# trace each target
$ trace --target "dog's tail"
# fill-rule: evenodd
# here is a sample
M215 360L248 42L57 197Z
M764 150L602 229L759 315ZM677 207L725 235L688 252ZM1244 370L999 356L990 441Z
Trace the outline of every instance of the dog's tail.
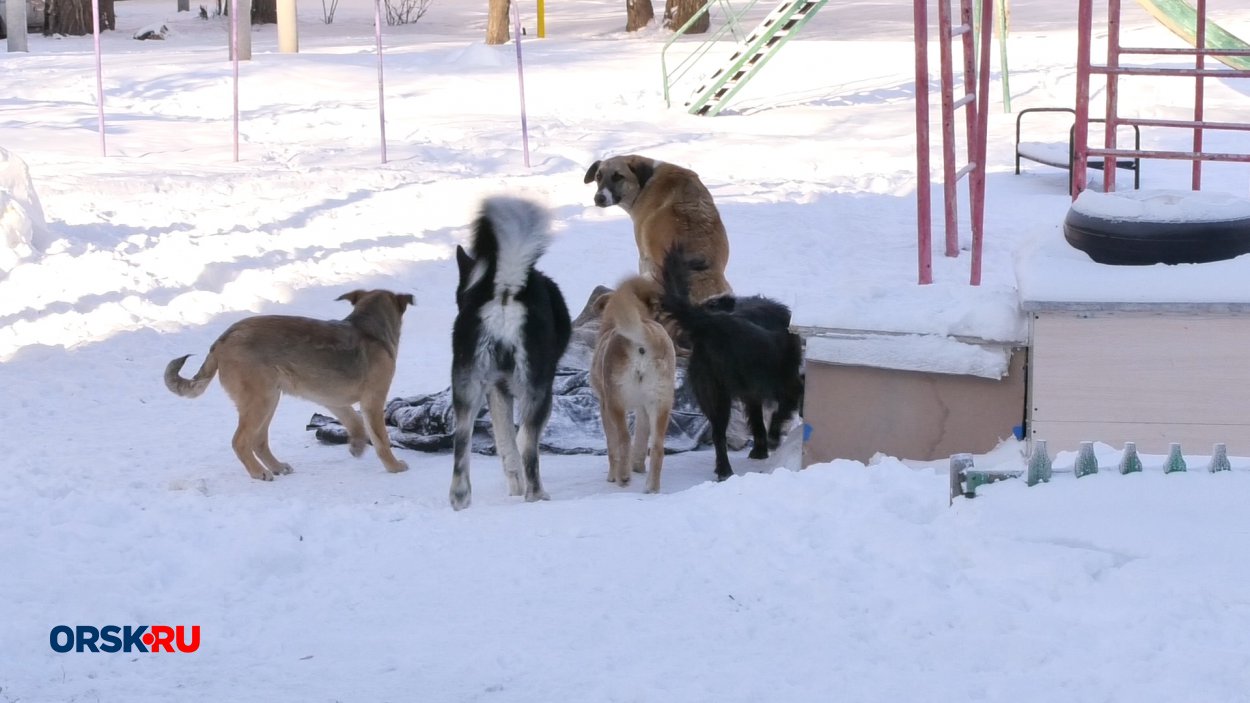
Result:
M180 376L180 372L190 354L172 360L166 367L164 376L165 384L170 391L182 397L195 398L203 393L218 371L218 365L215 355L210 351L204 362L192 379L186 379Z
M703 270L707 268L706 262L701 259L688 260L683 247L673 247L665 255L662 273L663 292L660 300L661 308L670 314L682 328L691 329L700 326L711 314L692 302L689 296L691 271Z
M545 209L532 201L510 196L493 196L483 201L479 216L475 223L472 243L473 257L477 262L466 284L466 289L480 281L493 265L496 295L514 293L525 287L534 264L544 252L549 242L549 217Z
M622 282L615 291L610 294L604 309L603 317L614 320L616 332L638 345L646 345L648 341L644 324L650 317L644 315L656 300L657 284L649 278L635 276Z

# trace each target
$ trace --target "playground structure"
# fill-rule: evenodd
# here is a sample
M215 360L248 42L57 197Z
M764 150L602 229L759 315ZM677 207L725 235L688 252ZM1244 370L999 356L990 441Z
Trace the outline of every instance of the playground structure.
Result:
M709 0L667 39L661 53L664 99L670 107L672 87L689 73L728 32L738 41L738 46L725 64L712 73L685 104L691 114L715 116L825 4L828 0L783 0L748 34L742 35L740 20L755 7L758 0L751 0L735 10L727 0ZM668 67L668 51L701 17L709 12L714 5L719 6L726 20L720 28L705 39L670 71Z
M1250 163L1250 154L1219 153L1203 151L1204 130L1250 131L1250 123L1209 121L1205 119L1204 96L1205 78L1250 78L1250 46L1207 19L1206 0L1197 0L1195 7L1182 0L1137 0L1150 14L1190 44L1190 48L1125 47L1120 42L1121 0L1107 0L1107 60L1105 65L1094 65L1091 60L1093 15L1093 0L1080 0L1078 12L1079 21L1074 163L1071 195L1075 199L1087 186L1087 164L1090 157L1102 158L1104 166L1104 192L1115 191L1117 159L1176 159L1193 161L1191 190L1201 190L1202 162L1209 161ZM1117 110L1121 76L1169 76L1194 78L1193 120L1171 120L1122 117ZM1178 128L1193 130L1192 149L1188 151L1117 149L1116 132L1120 126ZM1104 127L1104 141L1101 149L1089 146L1090 101L1090 80L1092 75L1104 75L1106 79ZM1172 56L1194 56L1195 68L1122 66L1122 57L1139 55ZM1232 69L1211 69L1206 67L1206 57L1218 58Z
M952 0L938 0L941 109L942 113L942 148L945 255L953 258L959 255L957 183L965 176L969 176L969 197L972 240L970 285L980 285L983 241L986 139L988 111L990 40L993 24L993 1L980 2L980 20L974 24L974 0L960 0L959 25L954 25ZM932 223L929 115L928 0L914 0L914 36L916 63L915 80L917 167L918 284L932 284ZM962 167L956 168L955 109L965 109L967 159ZM955 97L953 45L956 38L961 39L963 95Z

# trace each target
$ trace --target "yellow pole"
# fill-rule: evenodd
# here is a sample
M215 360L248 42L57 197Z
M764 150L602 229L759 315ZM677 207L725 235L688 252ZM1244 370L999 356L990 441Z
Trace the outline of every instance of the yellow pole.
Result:
M537 36L540 38L545 38L545 21L544 0L537 0Z

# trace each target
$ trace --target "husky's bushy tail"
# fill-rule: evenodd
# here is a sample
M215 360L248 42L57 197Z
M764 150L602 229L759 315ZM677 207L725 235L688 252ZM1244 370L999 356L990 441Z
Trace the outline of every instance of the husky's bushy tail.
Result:
M501 297L524 288L535 263L545 251L550 239L548 213L543 207L531 201L511 196L492 196L483 201L479 216L475 222L471 245L473 258L477 261L465 288L476 285L493 267L495 297Z

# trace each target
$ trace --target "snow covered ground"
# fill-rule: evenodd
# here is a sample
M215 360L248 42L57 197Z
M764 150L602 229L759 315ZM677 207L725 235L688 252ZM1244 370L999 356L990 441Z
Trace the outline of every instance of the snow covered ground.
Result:
M392 393L409 396L446 387L455 272L451 257L481 196L498 192L528 193L552 207L557 236L542 265L577 308L594 287L628 275L636 259L625 213L593 208L582 175L594 158L635 150L696 168L714 193L731 235L730 280L739 292L769 294L793 306L798 324L1023 340L1020 288L1096 291L1109 279L1122 294L1244 296L1250 256L1214 265L1108 270L1062 244L1066 173L1036 163L1013 175L1014 115L992 109L984 286L967 287L968 256L935 259L935 285L915 286L913 70L909 3L831 2L721 117L700 119L663 105L659 61L663 30L627 35L619 2L548 2L547 39L523 42L532 167L523 166L514 46L483 46L484 3L436 0L418 25L386 30L387 164L380 164L371 6L346 0L328 27L315 3L301 5L301 54L277 54L274 27L256 30L253 61L241 66L240 162L231 161L230 78L223 22L174 13L164 0L119 2L117 31L103 36L108 158L99 157L90 38L31 38L29 54L0 54L0 147L27 163L48 227L0 278L0 701L290 700L295 701L920 701L1250 701L1250 569L1240 557L1250 542L1250 461L1235 457L1233 473L1205 474L1205 448L1189 448L1191 473L1163 475L1150 455L1143 475L1062 476L1039 488L1003 481L948 507L945 468L885 457L869 466L843 460L794 473L734 456L741 478L713 485L710 452L670 456L659 497L607 484L604 457L543 457L549 503L529 505L507 497L496 458L474 456L475 505L459 514L447 507L451 457L399 451L412 469L396 476L303 430L314 405L287 398L273 423L273 449L298 472L269 484L249 480L229 449L235 411L216 384L196 402L171 396L160 377L170 357L202 352L235 319L258 312L340 317L347 309L333 298L357 286L413 292ZM1015 0L1010 51L1014 108L1072 104L1076 40L1072 8L1040 0ZM56 654L48 640L56 625L200 625L203 639L196 654ZM1121 88L1125 113L1185 119L1190 82L1142 77ZM1208 120L1244 120L1250 87L1228 79L1207 82ZM1176 40L1133 4L1124 6L1125 42L1175 45ZM1246 167L1208 165L1204 182L1213 191L1250 194ZM1186 188L1186 164L1148 162L1142 180L1148 188ZM1234 0L1210 0L1212 18L1248 37L1250 13ZM1250 152L1245 135L1209 134L1210 150ZM171 28L166 41L134 42L133 30L160 22ZM1020 463L1018 446L1008 442L977 466ZM1063 141L1068 124L1041 122L1031 139ZM1146 133L1146 146L1183 147L1184 134ZM1119 448L1099 447L1103 466L1114 467Z

